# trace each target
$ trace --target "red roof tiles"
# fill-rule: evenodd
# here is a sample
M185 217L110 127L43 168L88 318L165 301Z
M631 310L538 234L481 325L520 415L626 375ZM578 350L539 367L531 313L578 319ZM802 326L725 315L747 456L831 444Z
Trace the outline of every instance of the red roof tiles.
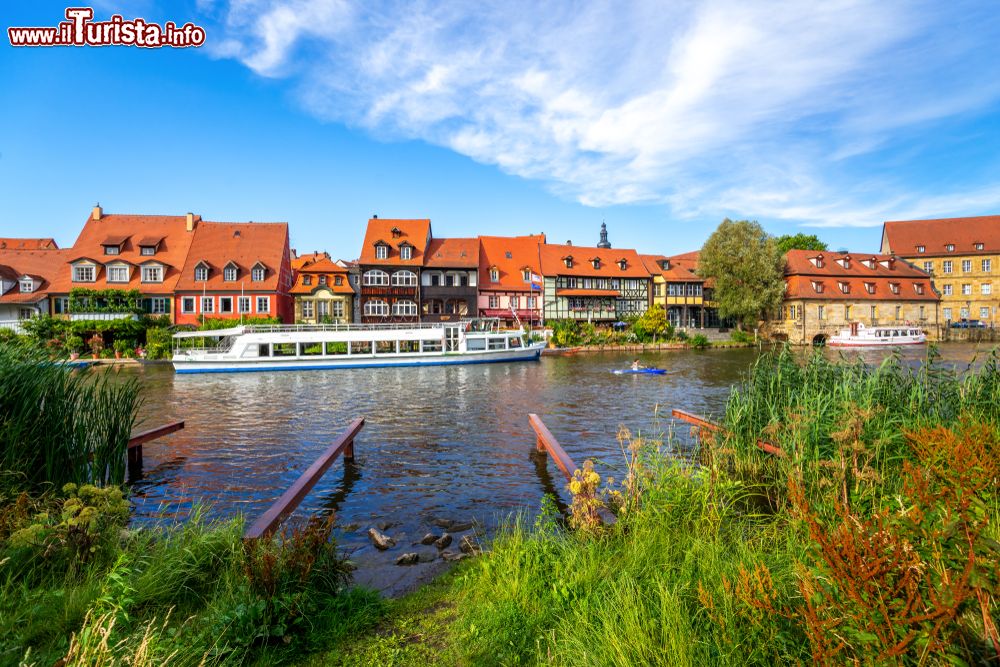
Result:
M53 280L56 276L65 271L67 250L18 250L0 249L0 272L6 280L14 280L14 286L0 297L0 303L35 303L44 298L50 293ZM24 275L28 275L39 279L31 293L21 293L18 279Z
M0 237L0 250L8 249L29 250L40 250L59 249L53 238L18 238Z
M623 278L650 278L650 274L635 250L627 249L606 249L591 247L560 245L545 245L539 247L542 274L546 276L569 276ZM599 268L595 268L591 260L596 257L600 260ZM572 267L567 267L565 261L566 257L572 257ZM619 266L619 262L622 258L626 262L624 271Z
M857 254L822 251L792 250L786 253L786 298L804 298L841 300L916 301L935 301L939 298L933 290L928 274L903 261L888 255Z
M703 279L695 274L691 268L687 268L681 265L675 260L662 255L640 255L641 260L650 274L662 276L667 282L703 282ZM662 263L667 262L668 268L664 269Z
M319 255L320 259L312 262L299 270L294 284L289 293L298 295L311 294L320 289L327 289L336 294L353 294L354 290L348 279L349 273L347 269L335 263L327 256ZM320 284L320 276L326 276L326 285ZM337 278L340 278L340 285L337 284ZM310 284L306 284L307 278Z
M290 275L281 276L283 270L290 271L288 261L288 223L240 223L202 222L197 225L187 258L176 284L177 291L200 291L205 290L228 291L254 291L285 292L290 285ZM207 282L195 281L195 267L202 262L206 263L210 268ZM223 268L233 262L238 269L235 281L225 281ZM257 265L263 266L265 272L263 281L253 281L251 271Z
M1000 252L1000 215L987 216L884 222L881 252L895 254L906 257L983 254L995 254ZM946 249L949 244L954 246L953 252ZM919 253L918 246L922 246L925 250ZM977 249L976 244L982 244L982 249Z
M428 244L424 266L431 268L475 268L479 266L479 253L480 243L478 238L434 238Z
M359 262L368 265L395 265L418 266L423 264L426 250L431 237L431 223L429 219L384 219L374 218L369 220ZM388 246L388 257L384 259L377 259L375 246L380 242ZM400 249L405 243L413 247L410 259L401 259Z
M539 257L539 247L546 242L545 234L507 237L495 236L480 236L479 275L479 291L516 291L531 292L531 283L525 281L522 272L526 269L531 273L541 275ZM497 271L498 281L491 281L491 271L494 267Z

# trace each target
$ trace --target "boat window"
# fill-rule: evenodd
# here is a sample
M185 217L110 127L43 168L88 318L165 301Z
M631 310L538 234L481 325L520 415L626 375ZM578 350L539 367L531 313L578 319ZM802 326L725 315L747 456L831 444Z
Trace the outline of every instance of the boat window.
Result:
M415 340L400 340L399 343L399 353L419 353L419 341Z
M299 356L315 356L322 355L323 351L323 345L320 341L315 343L299 343Z
M345 342L327 342L325 345L325 355L346 355L348 350L348 344Z
M266 357L270 356L270 348L269 344L263 343L258 345L258 357Z
M521 347L521 342L522 342L520 338L512 338L510 339L509 340L509 346L512 348L517 348Z
M367 355L372 354L372 343L369 341L350 341L350 355Z
M466 349L470 351L480 351L486 349L486 340L480 337L470 338L472 337L466 339Z
M488 346L490 350L501 350L506 349L506 337L490 337L489 340Z
M273 346L273 356L296 356L296 343L275 343Z
M441 341L436 341L426 340L422 342L422 352L442 352L442 345Z
M376 341L375 346L375 354L396 354L396 341Z

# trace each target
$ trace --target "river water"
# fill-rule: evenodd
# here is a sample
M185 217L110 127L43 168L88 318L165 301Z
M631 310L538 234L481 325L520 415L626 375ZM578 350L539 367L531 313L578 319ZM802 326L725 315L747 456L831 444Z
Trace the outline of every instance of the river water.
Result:
M356 580L390 593L402 592L444 568L442 559L405 568L393 564L403 552L437 553L433 547L411 546L427 532L441 533L434 519L476 523L480 534L489 535L500 521L517 511L536 512L546 491L565 496L565 483L554 464L533 454L535 437L527 422L528 413L538 413L577 464L590 456L613 463L622 460L616 433L622 424L635 431L667 431L671 426L670 409L679 408L703 415L720 415L730 390L757 356L756 349L674 351L639 355L643 363L670 369L670 375L613 375L612 369L627 367L633 357L617 353L585 353L530 362L500 364L260 373L175 375L169 365L148 365L125 370L141 379L144 401L140 419L148 427L183 418L185 430L145 445L142 477L132 487L136 523L183 521L195 504L207 504L210 517L225 518L241 513L253 522L316 458L352 419L363 415L367 423L356 442L354 465L337 460L301 505L297 515L332 509L338 514L338 542L359 566ZM965 365L978 354L975 345L953 344L942 348L943 360ZM373 525L396 539L399 546L385 553L373 549L365 533ZM926 352L912 349L903 353L916 364ZM866 358L876 362L885 352L867 351ZM682 439L689 429L677 427Z

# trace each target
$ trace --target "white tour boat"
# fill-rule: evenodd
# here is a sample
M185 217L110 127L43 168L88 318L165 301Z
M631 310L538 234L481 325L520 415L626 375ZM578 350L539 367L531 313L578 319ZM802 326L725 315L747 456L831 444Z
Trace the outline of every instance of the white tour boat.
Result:
M911 325L885 326L866 327L863 323L852 323L849 329L844 329L837 335L830 338L827 345L837 347L888 346L917 345L926 343L926 334L921 330Z
M177 373L298 370L483 363L536 360L544 347L543 343L527 344L523 331L500 330L498 320L467 320L458 322L369 325L332 324L322 325L249 325L217 330L181 332L174 334L175 346L172 362ZM185 344L201 338L217 341L210 347L190 347Z

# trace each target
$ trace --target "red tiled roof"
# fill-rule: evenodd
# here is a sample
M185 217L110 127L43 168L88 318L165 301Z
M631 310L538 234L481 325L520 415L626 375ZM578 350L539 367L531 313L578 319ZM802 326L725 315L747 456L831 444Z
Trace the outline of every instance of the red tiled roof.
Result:
M238 291L242 288L247 291L285 292L288 285L281 283L281 271L289 267L284 262L288 256L288 223L240 223L202 222L196 227L193 241L176 286L177 291L200 291L204 290ZM194 274L195 266L204 261L211 267L207 282L195 281ZM224 281L224 267L231 262L238 267L237 280L230 282ZM251 282L251 269L261 263L265 269L264 281Z
M1000 252L1000 215L987 216L901 221L886 221L883 227L882 252L907 257L984 254L995 254ZM954 251L948 252L945 247L949 244L954 245ZM977 250L974 246L978 243L983 243L983 250ZM925 250L922 254L917 251L917 246L924 246Z
M0 237L0 250L8 249L29 250L40 250L59 249L53 238L20 238Z
M790 250L785 255L786 262L785 275L791 275L869 277L879 276L900 278L904 277L927 278L927 274L904 261L889 255L862 253L845 253L824 251ZM822 267L816 266L812 260L817 260L822 256ZM844 268L839 260L849 259L848 268ZM874 268L870 268L863 262L874 262Z
M34 303L44 298L50 293L54 277L65 271L67 250L18 250L0 249L0 268L6 267L9 271L0 271L6 280L14 280L14 287L0 297L0 303ZM38 279L39 283L31 293L21 293L18 278L24 275L29 275Z
M855 277L824 277L796 274L786 276L786 299L860 300L865 301L938 301L938 296L932 289L930 280L925 278L901 277L897 279L882 277L859 278ZM849 292L845 294L839 285L845 282L849 287ZM875 285L874 293L869 293L866 288L866 283ZM891 287L894 282L899 288L899 294L893 293ZM817 291L814 283L822 283L822 291ZM918 293L914 285L921 285L923 294Z
M475 268L479 266L479 240L475 238L434 238L428 245L424 266L432 268Z
M369 220L359 262L360 264L375 265L395 265L418 266L422 265L431 234L431 223L429 219L386 219L374 218ZM389 244L389 254L387 259L376 259L375 246L379 241ZM404 242L413 246L411 260L400 259L400 247ZM393 229L398 230L398 236L393 236Z
M677 261L662 255L640 255L640 258L650 274L662 276L667 282L703 282L704 279L696 275L692 269L681 266ZM669 262L669 269L663 269L661 263L665 261Z
M138 289L147 294L169 294L173 292L195 233L186 231L186 216L135 215L129 214L104 214L98 221L89 216L72 248L68 250L64 262L88 259L99 265L95 283L73 283L71 279L71 268L67 262L53 279L52 292L66 295L72 287ZM163 283L141 283L141 271L131 270L129 283L107 283L103 265L123 260L135 266L149 260L165 265ZM158 237L162 239L154 256L141 256L138 239L144 240L149 237ZM125 237L120 254L116 255L104 255L102 244L110 237ZM195 221L200 225L200 216L195 216Z
M322 259L331 259L329 253L317 251L315 252L302 255L296 255L291 258L291 265L294 270L299 270Z
M573 276L619 278L650 278L650 274L635 250L627 249L607 249L591 247L560 245L545 245L539 247L542 274L546 276ZM573 267L567 267L563 259L569 256L573 256ZM601 259L600 268L595 269L591 261L595 257ZM620 270L617 262L622 259L626 260L626 270Z
M354 291L349 282L348 277L349 273L347 269L331 261L328 256L319 255L320 259L299 270L295 283L289 292L293 294L311 294L320 289L327 289L336 294L353 294ZM319 285L319 278L322 274L327 277L327 285ZM337 286L336 281L337 276L341 277L342 284ZM305 285L305 279L308 275L311 281L310 285Z
M479 291L516 291L531 292L531 284L523 280L522 269L526 269L541 276L539 257L539 249L546 241L545 234L507 237L495 236L480 236L479 271ZM490 278L490 271L495 267L498 271L499 281L493 282Z

